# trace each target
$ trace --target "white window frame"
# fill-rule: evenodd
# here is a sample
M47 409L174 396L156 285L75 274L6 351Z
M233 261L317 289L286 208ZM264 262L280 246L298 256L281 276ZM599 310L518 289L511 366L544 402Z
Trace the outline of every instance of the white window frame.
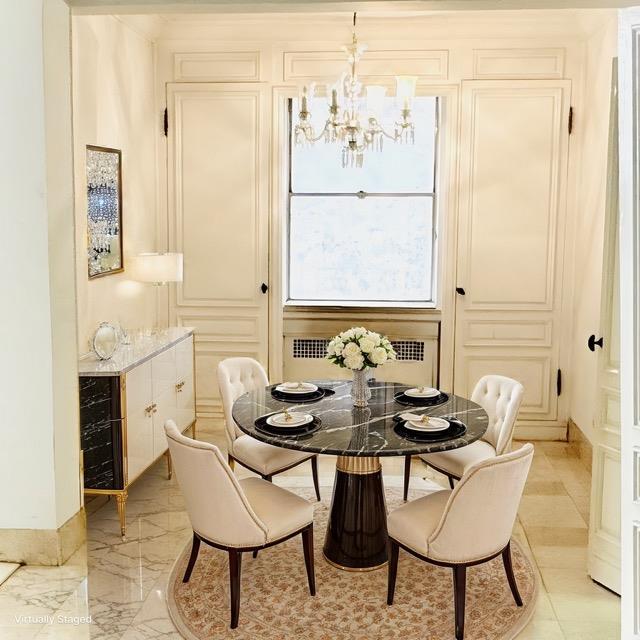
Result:
M420 96L423 97L432 97L436 99L433 184L433 192L403 192L397 193L385 192L381 193L367 192L296 192L292 192L292 154L293 98L287 98L288 120L286 149L288 166L286 192L286 219L284 227L284 307L293 307L372 308L436 309L438 304L439 262L439 206L438 171L440 159L441 106L441 96ZM353 197L357 198L376 197L420 197L431 198L432 231L431 280L431 299L423 301L373 300L351 301L324 299L292 299L290 295L290 274L291 270L290 257L291 201L293 196L300 197Z

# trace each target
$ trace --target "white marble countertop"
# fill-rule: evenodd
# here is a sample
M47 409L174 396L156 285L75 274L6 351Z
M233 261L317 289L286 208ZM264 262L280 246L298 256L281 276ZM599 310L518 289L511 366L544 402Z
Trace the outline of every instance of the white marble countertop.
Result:
M150 335L131 338L131 344L121 345L113 356L108 360L101 360L93 353L87 354L79 359L78 364L79 376L117 376L123 374L192 335L195 330L191 327L171 327L166 329L160 329Z

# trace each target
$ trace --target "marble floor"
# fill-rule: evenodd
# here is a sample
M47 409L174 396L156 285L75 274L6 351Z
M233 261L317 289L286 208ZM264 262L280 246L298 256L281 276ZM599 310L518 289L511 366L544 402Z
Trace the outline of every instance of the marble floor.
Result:
M168 617L164 602L167 577L174 560L192 536L176 479L167 481L165 461L160 461L131 488L128 504L128 528L126 541L120 538L115 503L102 498L94 499L87 504L88 524L88 542L62 567L21 567L0 586L0 636L1 640L56 639L143 640L180 638ZM619 637L620 599L591 581L586 574L590 474L568 444L537 443L533 464L525 490L514 535L530 555L540 574L540 590L536 613L519 638L523 640L612 640ZM198 423L199 438L224 446L222 427L210 421ZM401 483L402 460L384 459L385 484ZM276 482L290 486L309 482L304 466L277 477ZM328 456L320 459L320 474L324 492L330 491L335 461ZM434 480L444 485L443 479L416 460L412 467L412 476Z

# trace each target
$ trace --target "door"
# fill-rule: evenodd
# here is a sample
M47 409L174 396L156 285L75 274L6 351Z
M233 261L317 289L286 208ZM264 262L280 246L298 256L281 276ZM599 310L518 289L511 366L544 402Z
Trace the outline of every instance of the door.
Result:
M154 461L153 440L153 421L150 409L152 402L152 383L151 362L148 361L126 373L126 450L127 460L126 465L127 475L126 482L132 482Z
M620 266L620 339L621 425L621 495L622 613L622 638L640 638L640 326L640 184L639 171L640 135L638 125L640 121L640 8L620 12L619 31L619 130Z
M267 89L259 83L168 83L167 88L168 132L168 194L170 227L170 245L184 255L184 279L172 291L170 303L172 323L195 328L196 408L198 416L222 417L222 409L216 379L216 368L219 361L230 356L247 356L256 358L268 369L268 167L270 102Z
M520 380L526 389L519 419L537 428L548 425L564 434L558 422L558 377L562 263L561 259L564 236L570 82L563 80L524 80L520 81L463 81L457 284L454 386L456 393L468 397L480 376L493 373L504 375Z
M598 352L598 409L594 430L589 543L589 574L595 581L620 594L620 385L619 274L618 178L617 75L614 68L610 114L608 175L607 184L607 207L605 229L601 302L600 349L593 341L590 346Z
M176 384L176 347L174 346L155 356L151 361L153 398L153 446L154 458L158 457L167 450L168 444L164 428L165 422L170 419L175 420L177 411Z

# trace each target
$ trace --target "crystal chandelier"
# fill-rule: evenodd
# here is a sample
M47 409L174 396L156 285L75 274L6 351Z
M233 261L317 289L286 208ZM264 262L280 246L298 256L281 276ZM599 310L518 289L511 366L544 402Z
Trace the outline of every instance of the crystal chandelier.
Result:
M358 78L357 65L366 49L366 45L359 45L356 34L356 13L353 14L352 44L342 47L347 56L349 68L327 94L330 99L329 114L322 131L317 136L311 121L310 102L313 98L314 85L304 87L300 101L300 110L294 132L295 144L312 144L322 139L327 143L339 142L342 146L342 167L362 167L365 150L382 151L384 138L401 143L414 143L414 125L411 119L411 108L416 86L417 76L396 76L396 97L401 104L399 117L396 121L392 133L385 130L380 121L385 102L386 86L366 86L366 101L363 95L363 87Z

